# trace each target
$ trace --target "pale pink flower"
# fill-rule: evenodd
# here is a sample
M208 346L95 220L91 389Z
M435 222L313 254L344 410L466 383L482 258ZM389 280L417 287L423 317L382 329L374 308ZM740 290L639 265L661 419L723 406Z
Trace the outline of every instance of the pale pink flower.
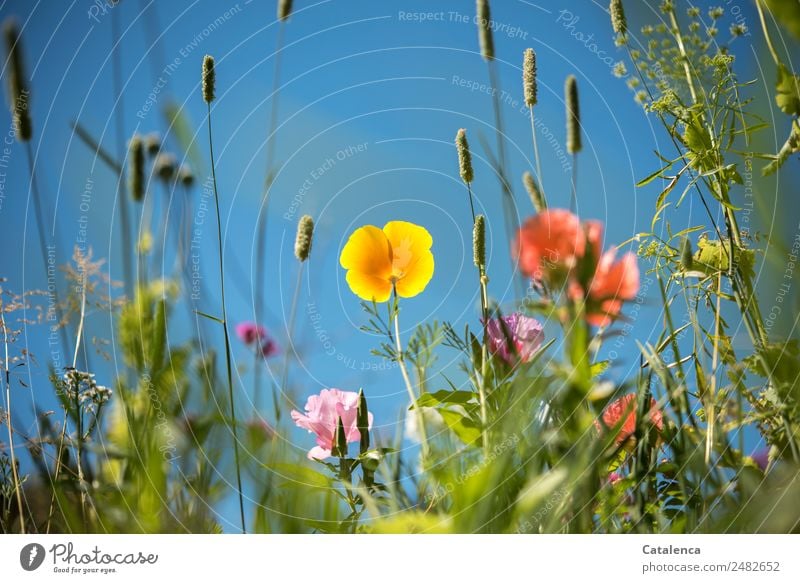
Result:
M614 444L619 445L628 441L635 434L636 422L637 394L631 393L625 395L614 401L606 408L602 415L602 423L595 421L596 428L601 431L605 428L612 430L619 429ZM660 433L663 429L663 416L655 400L651 398L651 405L649 415L650 421Z
M502 317L502 323L500 318L491 318L486 326L489 339L489 348L492 353L497 355L507 362L512 365L519 359L523 362L529 362L540 347L544 339L543 325L535 319L516 312ZM509 340L514 348L510 349Z
M319 395L312 395L308 398L305 408L305 415L295 410L291 411L291 417L297 426L303 428L316 435L317 446L308 451L308 458L320 460L330 457L333 446L333 440L339 418L341 418L348 443L360 441L360 433L357 426L358 393L334 389L322 389ZM373 415L368 413L368 427L372 427Z
M560 281L576 266L579 259L584 255L586 246L586 234L577 216L564 209L551 209L538 214L528 219L520 228L512 251L523 273L537 282L556 283Z

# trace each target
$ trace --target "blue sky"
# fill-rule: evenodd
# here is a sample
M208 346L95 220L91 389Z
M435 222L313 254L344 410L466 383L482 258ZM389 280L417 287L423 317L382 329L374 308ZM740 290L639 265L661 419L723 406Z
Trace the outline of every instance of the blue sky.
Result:
M202 57L208 52L217 58L217 97L213 112L215 148L223 216L230 318L234 322L253 318L253 294L263 293L269 312L266 323L284 348L288 343L286 325L298 265L291 254L296 223L301 214L311 214L318 224L298 311L295 339L301 359L290 374L294 391L302 398L325 387L368 391L379 431L389 437L406 398L398 371L369 370L381 363L368 353L377 341L357 329L366 321L356 297L348 291L337 257L348 235L358 226L405 219L424 225L433 235L437 272L423 295L403 303L402 323L406 340L413 325L434 319L452 321L457 329L478 320L478 298L471 258L471 222L466 192L458 177L453 138L461 126L469 131L475 163L474 194L490 226L490 295L508 307L514 299L498 183L486 161L479 135L494 148L493 112L486 64L479 55L473 1L378 2L342 0L295 2L295 13L285 25L275 146L276 177L268 210L268 276L264 289L253 285L255 225L261 206L277 35L274 2L240 0L224 4L209 0L153 3L126 0L113 9L87 0L59 3L0 0L2 15L16 14L22 26L27 68L31 77L36 166L48 223L57 225L59 262L67 261L82 218L96 256L107 257L114 278L121 278L118 217L113 214L116 179L73 134L69 122L77 119L112 153L135 132L168 131L161 109L172 100L189 121L207 172L205 109L199 86ZM623 56L613 43L605 2L582 0L558 4L510 0L492 3L509 171L519 218L532 213L519 176L532 167L530 123L522 104L521 57L527 46L538 51L540 143L544 185L552 206L568 206L570 173L564 169L564 79L573 73L579 80L584 146L578 162L578 213L606 222L606 246L649 230L659 183L638 190L634 184L658 166L653 150L667 150L663 130L643 114L623 81L614 77L610 68ZM0 245L6 250L0 272L14 291L45 287L30 199L24 150L15 143L10 150L0 210ZM772 79L772 63L763 57L757 19L748 1L734 7L755 35L734 43L741 79L757 77L759 64ZM632 336L643 342L658 335L658 288L652 284L644 293ZM209 214L201 233L203 281L208 290L217 290L215 223ZM24 410L49 402L44 358L31 371L34 391L18 400ZM797 209L791 204L769 217L763 227L769 234L797 228ZM671 219L674 231L704 220L689 200ZM658 18L644 3L627 2L632 29ZM46 354L45 331L30 326L25 339L34 354ZM119 51L124 98L116 102L113 89L113 50ZM624 378L638 359L631 341L613 374ZM88 318L89 334L108 337L108 317L96 312ZM251 357L237 344L237 364L243 366L242 391L249 392ZM170 338L187 337L190 322L179 314L170 326ZM196 308L212 313L220 311L217 292L200 298ZM98 362L97 379L111 385L114 365ZM777 117L778 135L764 135L767 150L785 133L784 119ZM292 434L299 450L310 448L312 439L299 431ZM240 406L244 416L255 415L245 393ZM119 43L111 44L114 17L122 34ZM11 118L3 109L0 126L5 137ZM748 89L753 97L764 99L763 84ZM122 113L123 136L116 135L116 113ZM441 364L449 367L451 354L443 351ZM168 147L177 152L176 138L168 136ZM81 198L91 181L90 198Z

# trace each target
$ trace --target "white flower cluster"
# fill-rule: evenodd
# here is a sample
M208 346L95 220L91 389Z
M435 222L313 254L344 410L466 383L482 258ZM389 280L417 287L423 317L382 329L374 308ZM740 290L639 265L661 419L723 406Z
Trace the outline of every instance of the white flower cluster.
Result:
M112 395L112 391L107 387L97 384L94 378L94 374L82 371L72 368L68 368L63 377L65 385L65 394L70 401L78 400L79 404L87 410L91 412L95 412L98 406L108 401Z

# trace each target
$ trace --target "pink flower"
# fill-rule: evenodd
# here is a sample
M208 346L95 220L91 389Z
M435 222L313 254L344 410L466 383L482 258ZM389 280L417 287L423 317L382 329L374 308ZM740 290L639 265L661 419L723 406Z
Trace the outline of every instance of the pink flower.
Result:
M251 322L238 323L235 330L238 337L245 345L251 345L266 337L266 331L264 327Z
M357 427L357 417L358 393L333 389L323 389L319 395L313 395L309 397L305 406L305 415L295 410L291 411L291 416L296 425L315 434L317 446L308 451L308 458L320 460L330 457L333 446L333 439L338 423L338 419L341 418L348 443L360 441L360 433ZM372 427L373 415L368 413L368 427Z
M560 209L551 209L538 214L528 219L520 229L512 251L523 273L538 282L556 283L568 275L586 251L586 234L577 216L566 210Z
M278 350L278 345L267 333L266 329L262 326L251 322L243 322L236 326L235 331L238 338L247 346L255 346L258 351L266 358L277 354Z
M500 318L491 318L487 325L487 332L489 339L489 348L492 353L498 355L509 364L513 365L518 358L523 362L529 362L544 340L543 326L538 320L516 312L502 317L502 323ZM514 346L514 350L510 350L509 339Z
M751 458L761 470L763 472L765 472L769 464L769 447L763 447L758 450L751 455Z
M615 444L619 445L628 441L635 434L637 399L636 393L629 393L611 403L602 414L602 424L595 420L595 425L599 432L605 427L612 430L618 428L618 433L615 439ZM663 429L663 416L657 405L655 399L651 399L650 420L660 433ZM631 443L625 445L632 445L636 442L631 439Z
M617 249L613 248L601 255L589 284L587 299L587 321L591 324L597 326L606 326L619 315L624 301L634 300L639 290L639 273L636 255L627 252L619 261L614 261ZM568 292L573 301L584 296L580 286L570 285Z

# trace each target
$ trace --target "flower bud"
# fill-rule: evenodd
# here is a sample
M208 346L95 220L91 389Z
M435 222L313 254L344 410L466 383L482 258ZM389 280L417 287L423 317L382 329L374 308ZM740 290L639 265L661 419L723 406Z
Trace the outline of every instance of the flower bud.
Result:
M369 450L370 443L369 430L369 418L367 401L362 388L361 390L360 388L358 396L357 421L357 425L360 435L360 453L363 454Z

